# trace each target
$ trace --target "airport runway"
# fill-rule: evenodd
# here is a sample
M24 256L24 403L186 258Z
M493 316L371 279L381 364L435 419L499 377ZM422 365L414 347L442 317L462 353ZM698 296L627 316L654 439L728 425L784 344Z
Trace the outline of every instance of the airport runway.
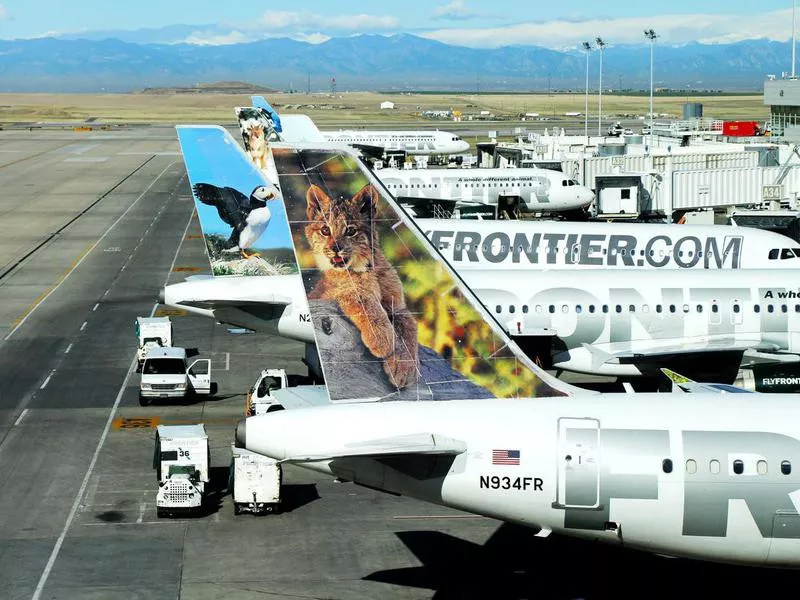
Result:
M793 573L717 566L658 557L561 538L536 538L530 530L342 483L292 467L285 469L284 511L271 517L235 516L226 488L233 428L244 412L244 395L261 367L284 367L293 373L303 373L301 344L265 335L236 335L210 320L165 310L156 304L161 286L209 270L173 129L155 127L124 132L0 132L0 212L0 333L0 598L56 599L423 598L748 598L799 587L800 578ZM175 342L212 359L212 378L219 385L217 396L204 402L139 407L138 378L133 369L135 317L167 313L173 318ZM211 443L213 501L207 515L190 519L157 519L155 513L156 478L152 465L154 426L158 423L205 423Z

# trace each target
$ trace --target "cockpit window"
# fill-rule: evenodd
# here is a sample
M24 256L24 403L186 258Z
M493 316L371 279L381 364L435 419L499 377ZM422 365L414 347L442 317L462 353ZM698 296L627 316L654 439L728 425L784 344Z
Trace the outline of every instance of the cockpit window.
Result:
M562 180L562 185L563 187L567 187L568 185L568 181L566 180Z
M780 258L781 260L797 258L800 258L800 248L783 248L781 249L773 249L769 251L768 259L772 260L776 260Z

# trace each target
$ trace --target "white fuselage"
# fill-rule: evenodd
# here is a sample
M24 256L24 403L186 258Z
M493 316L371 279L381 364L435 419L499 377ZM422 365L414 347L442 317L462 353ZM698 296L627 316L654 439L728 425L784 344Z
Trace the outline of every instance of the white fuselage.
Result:
M762 229L722 225L645 224L519 220L503 220L415 219L416 223L442 255L458 272L472 268L537 273L545 269L622 269L626 271L642 269L674 270L697 269L800 269L800 244L783 235Z
M342 130L338 131L325 131L321 132L326 141L351 145L361 145L382 147L387 151L403 151L411 155L450 154L466 153L469 149L469 143L463 140L458 135L443 131L426 131L422 130L398 131Z
M484 204L497 206L501 198L517 198L521 201L519 207L522 212L556 212L583 208L591 204L595 197L593 192L559 171L535 168L407 169L387 169L375 169L375 174L395 198L421 198L449 200L470 204Z
M631 272L622 277L613 277L605 270L546 271L513 278L501 270L464 270L461 274L465 282L511 337L553 336L552 366L566 370L599 375L642 376L639 362L646 362L647 356L688 354L729 350L760 349L769 352L800 353L800 271L746 270L715 269L703 271L652 270ZM606 361L599 360L606 353Z
M800 353L800 271L711 269L705 270L640 270L627 272L625 277L612 277L604 270L547 270L525 276L500 269L489 270L465 269L459 274L498 323L511 337L540 337L552 340L552 363L558 369L600 375L637 377L643 374L640 363L647 362L648 355L703 353L750 348L773 352ZM255 330L264 330L307 342L315 341L306 295L299 275L264 277L234 277L198 279L166 287L165 300L167 304ZM252 305L278 303L262 315ZM215 310L209 307L215 303L220 306ZM240 308L237 301L249 305ZM259 323L259 315L268 320ZM606 353L606 360L597 360Z
M539 529L542 536L554 532L667 555L759 566L800 567L800 516L796 505L800 481L800 430L796 395L706 394L643 394L639 393L527 399L355 404L282 411L243 420L237 429L237 443L253 451L360 484ZM377 448L422 432L461 443L466 449L455 456L414 454L413 450L385 462L366 457L346 458L363 443Z

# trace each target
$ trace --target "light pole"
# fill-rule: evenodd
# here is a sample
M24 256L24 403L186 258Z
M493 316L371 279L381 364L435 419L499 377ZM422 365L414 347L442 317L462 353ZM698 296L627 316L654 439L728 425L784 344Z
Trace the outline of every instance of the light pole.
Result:
M796 0L793 0L792 25L792 55L791 76L793 80L796 75L796 37L795 33L796 23Z
M649 145L651 154L653 147L653 69L653 52L655 39L658 37L653 29L644 30L644 35L650 42L650 99L649 103L650 109L650 126L649 130L650 138Z
M595 41L600 53L599 76L599 86L598 109L598 137L602 136L602 84L603 62L603 51L606 44L602 38L596 37Z
M589 143L588 128L588 97L589 75L589 54L591 50L591 46L589 42L583 42L582 47L586 54L586 69L585 92L585 133L586 141L587 147Z

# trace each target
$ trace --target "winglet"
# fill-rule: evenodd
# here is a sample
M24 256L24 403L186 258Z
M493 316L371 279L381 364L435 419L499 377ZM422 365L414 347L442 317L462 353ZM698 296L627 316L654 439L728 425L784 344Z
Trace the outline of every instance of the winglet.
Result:
M694 383L694 381L667 368L660 368L661 372L675 384Z

